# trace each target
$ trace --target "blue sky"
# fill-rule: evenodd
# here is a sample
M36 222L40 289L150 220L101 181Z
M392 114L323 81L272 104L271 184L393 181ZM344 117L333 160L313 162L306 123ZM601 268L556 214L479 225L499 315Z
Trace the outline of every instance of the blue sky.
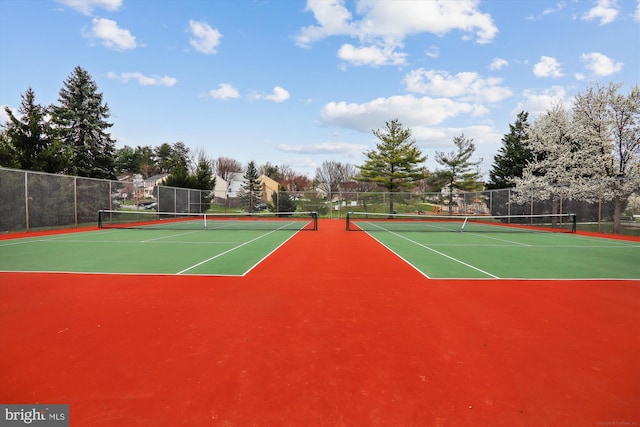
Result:
M0 105L16 110L27 87L33 87L38 104L57 103L59 89L77 64L91 73L110 108L111 133L118 147L183 142L192 149L202 149L211 158L223 156L246 162L285 164L311 178L325 159L361 165L364 151L375 148L377 140L371 130L383 128L386 120L397 118L411 130L432 171L436 169L435 151L452 151L454 138L462 133L476 142L476 158L483 158L482 173L487 175L504 135L521 110L530 112L530 121L557 101L569 105L573 96L593 84L623 83L623 94L640 82L640 0L441 0L199 0L0 0ZM7 121L3 107L0 122Z

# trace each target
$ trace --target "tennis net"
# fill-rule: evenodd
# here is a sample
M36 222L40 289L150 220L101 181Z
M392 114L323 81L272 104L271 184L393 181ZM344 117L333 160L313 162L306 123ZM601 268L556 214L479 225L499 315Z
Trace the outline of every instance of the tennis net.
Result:
M576 214L570 214L488 216L458 215L451 216L445 215L403 214L390 214L355 212L349 212L346 216L346 231L408 231L431 232L559 232L576 233Z
M171 229L232 230L318 230L317 212L302 212L232 213L228 214L222 213L187 213L114 210L99 210L98 215L98 227L108 229L118 228L153 229Z

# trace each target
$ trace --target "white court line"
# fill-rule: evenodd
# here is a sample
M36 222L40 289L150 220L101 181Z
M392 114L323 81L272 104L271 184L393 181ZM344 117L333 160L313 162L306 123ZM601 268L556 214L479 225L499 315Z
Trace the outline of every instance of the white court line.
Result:
M635 249L640 248L640 245L566 245L534 245L512 244L483 244L479 243L475 244L467 243L462 244L444 243L432 243L431 247L463 247L486 248L492 248L496 247L500 248L513 247L541 248L562 249L583 249L581 248L590 249Z
M298 230L288 238L270 252L257 262L241 275L241 276L245 276L257 266L270 256L275 252L287 242L301 231L302 230Z
M387 230L381 227L379 228L396 236L406 240L426 249L446 258L472 269L496 279L499 279L499 277L492 274L479 268L443 253L423 244L420 243L401 235L395 232Z
M101 232L98 230L90 230L92 231L73 232L57 235L51 235L57 237L47 237L46 235L36 236L30 236L22 237L0 241L0 247L10 246L17 245L33 243L50 242L65 240L71 238L75 238L79 234L87 234Z
M193 230L195 231L190 231L182 233L174 234L173 234L166 236L155 238L140 241L142 242L140 243L145 243L160 240L176 237L191 234L198 233L207 230Z
M371 234L367 232L367 234L375 240L381 245L393 253L399 258L402 260L415 270L424 276L428 279L431 279L431 277L423 271L421 270L416 266L400 255L391 248Z
M640 247L638 243L634 241L617 239L606 237L582 235L573 233L559 233L559 235L568 238L580 240L585 240L593 242L606 242L609 247L615 247L619 246L626 247Z
M68 243L93 244L99 245L103 243L108 244L143 244L147 243L165 245L182 245L186 244L191 245L200 245L223 244L236 244L244 242L242 241L171 241L155 241L151 242L147 241L137 241L115 240L66 240L62 241L58 240L38 240L33 242L65 244Z
M258 240L271 234L287 226L292 223L288 223L283 225L277 229L261 235L255 238L234 247L228 250L207 259L191 266L175 274L179 275L215 259L231 252L246 245Z
M508 243L519 246L530 247L534 246L532 245L523 243L495 237L483 235L476 233L469 232L465 233L468 234L483 238L490 239L503 242Z

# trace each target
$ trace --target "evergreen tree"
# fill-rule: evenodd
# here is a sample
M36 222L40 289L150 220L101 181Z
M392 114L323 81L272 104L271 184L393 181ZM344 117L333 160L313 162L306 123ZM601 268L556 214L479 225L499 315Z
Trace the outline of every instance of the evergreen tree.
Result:
M55 136L46 117L48 110L35 102L35 93L31 87L22 95L22 101L18 111L20 115L18 119L8 107L4 107L9 119L8 123L4 127L4 137L0 142L0 165L34 171L55 172L64 172L68 166L69 153Z
M272 193L272 207L269 209L275 212L295 212L297 208L296 202L292 196L288 192L284 186L281 186L280 191Z
M161 173L167 173L175 166L172 161L173 155L173 150L170 144L165 142L159 146L154 149L154 160Z
M509 124L510 133L504 135L502 141L502 145L497 155L495 155L492 169L489 174L490 178L487 188L492 189L498 189L511 187L515 185L513 179L515 178L522 177L524 169L529 161L532 161L534 157L532 151L527 144L528 138L527 133L529 128L527 112L522 111L518 115L515 124Z
M188 171L184 165L179 164L171 170L169 175L164 182L164 185L171 187L186 188L194 188L194 181L192 176L190 176Z
M103 95L97 91L97 86L87 71L77 66L64 83L64 87L60 90L58 101L60 105L52 107L53 117L56 131L63 143L69 146L72 152L70 173L74 175L98 178L115 178L115 142L106 130L113 125L106 121L109 117L109 109L107 104L103 102Z
M15 148L12 143L7 133L6 129L0 128L0 166L11 168L20 168L20 166Z
M216 183L216 178L213 174L212 166L212 162L204 156L201 156L197 164L196 170L192 178L193 184L193 188L201 190L200 195L200 212L205 212L209 210L211 203L215 195L214 191Z
M411 128L404 129L397 118L386 122L385 129L372 131L380 141L376 146L376 150L371 150L364 153L367 158L364 165L360 167L361 174L358 180L374 183L390 192L397 192L402 190L414 188L419 180L423 179L425 174L424 168L417 166L427 159L416 145L415 139L411 138ZM389 212L393 214L393 198L390 196Z
M124 147L116 151L115 168L117 174L128 173L139 173L141 164L141 155L140 151L129 146L125 145Z
M189 158L190 150L184 143L179 141L172 145L166 142L162 144L154 149L154 160L161 173L168 173L179 166L187 170L189 170L191 163Z
M275 165L273 165L269 162L267 162L267 163L261 166L260 169L261 174L262 174L274 180L275 181L279 182L281 181L283 177L281 172L279 166Z
M153 150L151 146L137 146L135 151L140 160L139 168L139 172L143 175L143 177L147 178L160 173L160 169L156 164L154 160L154 154Z
M248 164L244 177L245 181L242 186L242 191L240 197L244 205L247 212L254 212L259 201L260 201L261 187L258 172L254 162L250 161Z
M471 156L475 153L475 145L472 138L466 138L462 133L459 137L455 137L453 142L457 149L447 154L443 152L436 152L436 161L441 165L446 167L443 171L438 171L439 176L446 179L449 187L449 214L453 214L453 196L454 188L463 190L472 191L477 189L480 176L477 166L481 163L481 160L474 162L470 161Z

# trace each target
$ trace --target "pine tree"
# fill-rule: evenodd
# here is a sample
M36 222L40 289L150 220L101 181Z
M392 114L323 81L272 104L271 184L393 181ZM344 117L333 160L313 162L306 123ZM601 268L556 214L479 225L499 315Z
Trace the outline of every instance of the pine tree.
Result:
M212 162L203 155L202 155L198 161L194 175L192 176L193 188L201 190L200 195L200 203L199 207L201 212L205 212L209 210L211 203L214 197L214 191L216 183L216 178L213 174L212 166Z
M244 176L245 182L242 187L242 194L239 196L244 203L247 212L254 212L260 199L261 189L258 172L254 162L250 161L247 166Z
M55 136L47 119L47 109L35 102L35 93L31 87L22 95L22 101L18 111L20 115L18 119L8 107L4 107L10 121L4 126L4 137L0 145L0 163L4 166L35 171L54 172L64 172L68 165L69 154L65 148Z
M189 173L185 166L181 164L179 164L169 171L169 176L164 180L164 185L171 187L186 188L193 188L194 184L193 177Z
M275 212L295 212L297 208L296 202L292 196L288 192L284 186L281 186L279 191L272 194L272 207L269 209Z
M141 158L140 151L129 146L125 145L123 148L116 150L115 170L118 174L127 173L139 173L141 170Z
M478 169L474 170L481 162L481 160L474 162L470 161L471 156L475 153L475 145L472 138L466 138L462 133L459 137L455 137L453 141L457 149L447 154L443 152L436 152L436 161L441 165L445 166L444 170L438 172L441 177L447 180L449 188L449 214L453 214L453 195L454 189L474 190L478 183L480 175Z
M375 183L391 192L396 192L406 189L414 188L419 180L423 179L426 171L418 165L427 159L416 145L416 140L411 138L412 133L410 128L404 128L397 118L386 122L385 130L373 130L374 135L381 141L376 145L377 150L371 150L364 153L367 158L364 165L360 167L361 174L358 180ZM393 198L390 196L389 212L393 214Z
M113 125L106 121L109 117L109 109L107 104L103 102L103 95L97 91L97 85L86 70L78 65L64 83L64 87L60 90L58 101L60 105L52 107L53 119L57 133L63 143L69 146L72 152L70 173L80 176L99 178L115 178L115 142L107 131Z
M518 177L522 177L523 171L529 161L533 160L533 153L527 144L528 137L527 132L529 128L527 112L522 111L518 115L515 124L509 124L510 133L504 135L502 141L502 145L497 155L495 155L492 169L489 174L490 178L487 188L492 189L499 189L511 187L515 185L513 179Z

